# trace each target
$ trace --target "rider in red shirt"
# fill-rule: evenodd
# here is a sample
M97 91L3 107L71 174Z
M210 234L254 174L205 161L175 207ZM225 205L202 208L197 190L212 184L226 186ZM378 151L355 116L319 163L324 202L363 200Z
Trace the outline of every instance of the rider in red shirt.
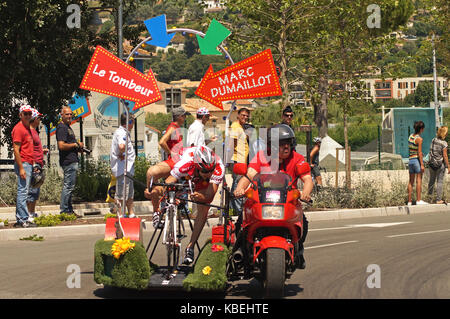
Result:
M183 154L181 158L170 172L170 176L166 179L165 183L175 183L183 178L190 177L195 186L194 192L190 196L193 201L208 204L212 202L225 174L225 168L221 160L212 150L205 146L197 146L184 149ZM197 218L196 216L194 227L190 241L186 249L184 264L191 264L194 259L194 246L200 235L206 221L209 207L197 203ZM159 225L160 214L154 214L153 226ZM158 186L153 189L160 193L163 193L163 187Z
M293 180L297 177L295 170L295 166L299 163L305 162L304 157L300 154L296 153L293 146L295 139L295 135L292 129L287 124L277 124L270 129L269 135L272 134L273 129L278 129L279 137L279 148L267 146L268 157L263 151L259 151L255 157L250 162L247 172L248 178L241 178L234 193L237 198L243 196L250 185L249 179L251 180L259 173L283 172L289 175ZM309 171L299 176L303 183L303 190L301 193L301 200L310 201L310 195L313 188L312 178ZM303 243L306 238L308 227L308 222L304 213L303 215L303 222L304 228L303 235L301 239L301 246L299 251L301 260L300 267L302 270L305 266L305 262L303 256ZM270 154L270 152L278 150L278 161L272 163ZM267 140L271 141L270 135Z

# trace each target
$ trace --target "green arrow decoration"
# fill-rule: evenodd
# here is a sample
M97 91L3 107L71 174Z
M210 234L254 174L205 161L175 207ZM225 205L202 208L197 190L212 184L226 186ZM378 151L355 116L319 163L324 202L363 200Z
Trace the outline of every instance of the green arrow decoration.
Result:
M217 48L220 44L224 40L232 33L216 20L213 19L203 39L197 34L197 38L201 54L204 55L220 55L222 54Z

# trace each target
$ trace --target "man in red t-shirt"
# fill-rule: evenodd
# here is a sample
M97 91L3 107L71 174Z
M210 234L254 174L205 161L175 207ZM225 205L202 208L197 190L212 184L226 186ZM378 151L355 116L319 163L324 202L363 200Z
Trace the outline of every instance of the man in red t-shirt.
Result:
M36 227L33 221L33 218L29 216L26 202L31 180L32 172L32 168L34 161L34 154L32 134L30 128L30 121L32 114L32 110L31 106L26 104L21 106L19 112L20 122L16 124L12 131L13 148L15 161L14 166L15 172L18 177L18 182L16 206L16 221L15 227Z
M169 124L164 135L162 137L159 142L160 147L166 152L168 159L150 167L147 171L147 184L148 186L152 178L155 182L161 178L167 178L170 174L171 171L182 154L183 146L183 138L180 129L184 124L187 115L191 114L185 111L182 107L178 107L173 110L173 122ZM159 211L159 199L162 194L159 194L157 190L153 190L149 193L147 189L144 192L144 196L152 201L153 209L154 213Z
M278 150L278 162L271 162L271 155L267 156L263 151L259 151L255 157L250 162L247 172L249 179L245 178L241 178L234 192L235 197L242 197L250 184L249 178L251 181L258 173L267 174L280 171L289 175L292 179L296 178L295 166L299 163L305 162L304 157L300 154L296 153L294 149L295 135L292 129L287 124L277 124L271 128L270 136L274 129L278 129L278 136L279 144L278 148L274 147L270 147L271 136L268 137L268 142L267 152ZM303 183L303 189L301 193L301 200L310 201L310 195L313 188L312 178L309 172L299 176ZM308 229L308 222L304 213L303 220L304 229L299 252L300 262L300 268L305 269L305 261L303 257L303 242L305 241ZM242 215L239 218L241 221Z

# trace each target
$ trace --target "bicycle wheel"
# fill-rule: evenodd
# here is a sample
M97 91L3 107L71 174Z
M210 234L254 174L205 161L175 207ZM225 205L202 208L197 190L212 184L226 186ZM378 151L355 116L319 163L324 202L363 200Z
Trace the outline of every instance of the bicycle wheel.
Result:
M173 247L174 249L174 236L173 219L174 211L173 213L173 208L172 206L168 208L167 215L166 223L168 232L167 233L166 241L167 259L168 268L170 269L171 265L173 268L172 259L172 255L174 252Z
M168 268L174 270L178 267L179 262L180 250L180 246L178 245L177 234L177 220L176 222L177 215L175 214L175 210L172 205L167 212L167 225L168 229L166 246L167 252L167 256Z

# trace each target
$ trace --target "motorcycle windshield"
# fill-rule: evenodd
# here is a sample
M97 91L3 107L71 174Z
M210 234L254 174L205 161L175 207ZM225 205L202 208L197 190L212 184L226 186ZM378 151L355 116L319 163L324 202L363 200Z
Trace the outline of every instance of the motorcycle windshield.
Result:
M258 186L258 191L261 203L285 203L287 196L287 190L288 186L291 181L291 177L285 173L280 172L273 174L257 174L254 178L254 180Z

